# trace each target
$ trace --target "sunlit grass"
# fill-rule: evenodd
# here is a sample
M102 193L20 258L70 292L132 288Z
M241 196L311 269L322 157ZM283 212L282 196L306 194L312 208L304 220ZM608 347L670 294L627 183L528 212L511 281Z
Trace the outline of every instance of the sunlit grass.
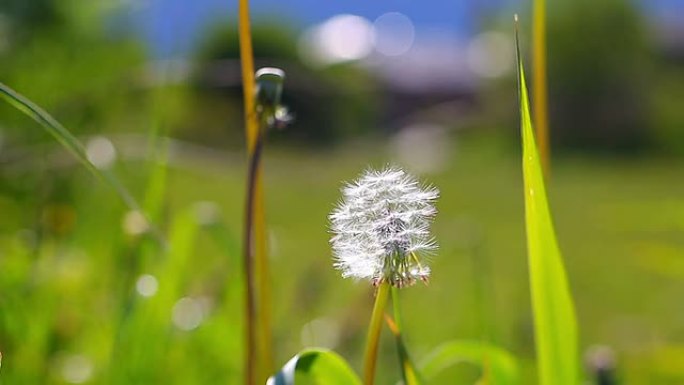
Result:
M683 164L654 159L634 162L607 159L561 158L555 163L553 183L548 188L562 245L575 292L585 340L606 342L621 351L653 335L674 336L679 327L679 311L663 301L648 301L655 292L669 293L672 302L683 285L672 266L677 263L672 253L684 251L677 235L681 224L677 209L684 184L677 176ZM2 208L0 246L2 272L2 369L0 377L8 383L44 383L46 371L59 378L60 366L47 365L55 354L26 343L30 325L33 340L59 334L70 353L82 353L94 358L95 370L107 364L102 352L120 315L117 309L131 296L136 296L130 263L138 258L136 238L122 233L121 220L128 208L80 167L69 169L69 181L76 191L70 204L78 218L66 236L45 235L39 245L32 244L25 226L42 211L42 206L26 206L4 194L0 200ZM455 150L454 161L430 178L450 200L441 200L435 230L443 252L431 262L435 273L429 285L402 292L404 338L417 363L447 338L475 340L482 337L477 315L473 311L473 278L469 244L478 235L489 260L493 341L512 350L521 360L521 384L534 383L532 340L525 248L521 176L518 153L513 150L490 151L490 137L460 137L449 144ZM264 181L273 248L274 285L278 287L274 309L277 363L282 364L303 347L300 337L302 327L317 317L331 319L345 337L334 346L359 373L371 299L369 287L342 280L330 266L326 218L339 192L339 182L368 163L379 164L393 153L380 142L336 151L332 154L277 149L263 159L270 171ZM218 204L220 223L199 232L184 279L184 293L212 298L216 305L198 328L187 333L176 330L168 313L164 318L164 342L184 364L177 366L171 378L159 356L146 354L145 369L171 384L242 382L241 292L239 246L244 191L233 187L244 182L244 165L226 158L168 170L165 213L179 213L201 200ZM381 344L377 383L390 383L398 378L396 348L389 332ZM144 191L148 172L139 163L122 160L129 171L121 180L133 191ZM647 364L625 365L623 375L646 383L663 371ZM645 362L667 354L663 346L638 352L625 352L622 356L628 363ZM469 377L468 370L455 368L434 377L436 384ZM80 328L76 331L64 330L55 317ZM160 255L153 253L145 265L155 269ZM140 371L131 370L124 384L140 378ZM303 209L309 214L293 222L291 218ZM92 381L101 382L106 372L97 371ZM476 223L480 235L463 230ZM131 365L132 356L123 353L124 365ZM139 345L149 346L142 330ZM592 200L577 199L580 194L592 195ZM438 319L425 317L439 309ZM51 316L52 303L62 303ZM638 323L640 329L631 329L629 321ZM50 258L58 248L61 257ZM618 322L624 329L611 328Z
M8 215L0 223L9 230L1 236L0 264L4 274L0 284L3 333L0 348L9 354L0 381L42 383L80 382L125 383L243 383L263 383L271 371L273 355L283 363L296 351L295 364L282 369L286 376L343 384L359 382L352 368L363 368L365 383L388 383L402 377L407 384L416 384L423 376L434 384L477 379L484 383L509 384L532 383L533 358L537 360L542 385L576 384L579 371L575 316L564 267L551 221L542 170L544 156L534 140L523 71L520 63L524 183L511 153L492 151L485 138L452 143L458 160L433 175L444 196L436 229L443 249L435 260L435 275L430 288L407 291L405 318L394 301L395 322L387 318L396 343L380 338L387 288L381 284L369 331L358 313L369 314L368 291L340 280L331 269L326 217L343 176L372 162L384 162L393 155L380 143L323 157L312 152L264 154L263 161L273 167L273 173L263 179L254 101L254 82L247 1L240 3L248 162L253 184L244 192L244 164L223 163L210 169L169 169L167 148L159 145L160 131L151 130L152 167L121 180L105 174L90 162L78 141L48 114L6 87L3 92L11 103L45 127L89 169L117 190L132 211L143 212L124 185L145 193L144 209L161 227L153 230L158 239L168 239L168 248L148 240L149 231L128 232L126 210L108 198L106 187L95 188L77 172L67 177L74 187L74 198L36 209L0 197L0 208ZM650 180L648 190L618 189L643 184L624 167L608 178L596 172L596 165L566 163L559 164L557 182L564 238L578 240L568 248L576 258L567 266L575 283L608 282L616 269L625 269L638 279L647 265L651 274L675 275L677 242L646 236L623 248L618 260L605 240L625 240L624 232L644 228L656 207L662 207L662 194L678 199L674 177ZM580 307L591 308L587 338L604 337L617 346L639 341L639 330L661 326L644 322L629 335L607 333L603 318L611 318L610 305L639 313L645 309L672 312L655 304L633 304L642 291L626 288L613 292L635 294L603 306L593 304L603 293L580 293ZM304 324L323 318L331 328L328 343L342 356L325 349L302 349ZM469 276L474 241L492 256L492 271L486 278ZM237 242L245 215L245 200L255 247L241 262ZM525 276L521 188L525 191L525 218L534 321L530 315ZM266 236L275 267L274 337L278 343L271 348L270 275L266 257ZM679 353L658 345L652 354L665 361ZM24 229L17 223L32 209L37 220ZM659 216L656 227L680 227L679 217L671 223ZM141 276L158 282L154 290L139 287ZM408 359L407 345L421 358L418 368ZM590 190L594 181L604 188L577 192L577 178ZM268 234L263 225L266 206L273 222ZM586 233L597 220L607 234ZM536 333L536 357L530 352L532 327ZM491 313L475 310L483 300L493 308ZM242 341L245 328L253 334L246 350ZM470 292L485 284L493 288L484 294ZM243 318L245 293L253 303ZM245 277L243 262L255 264ZM647 263L644 254L660 256ZM484 342L482 322L489 323ZM653 182L667 192L652 191ZM590 193L592 201L575 199ZM362 358L363 337L369 342ZM249 235L243 247L251 251ZM656 278L649 286L664 285ZM511 347L516 356L498 346ZM401 359L397 369L396 348Z
M577 385L579 369L577 323L572 295L570 290L562 256L557 243L553 222L547 198L542 162L531 120L525 75L520 52L516 15L516 40L521 130L523 146L522 163L523 168L525 203L525 214L530 282L530 287L534 317L534 327L540 385Z

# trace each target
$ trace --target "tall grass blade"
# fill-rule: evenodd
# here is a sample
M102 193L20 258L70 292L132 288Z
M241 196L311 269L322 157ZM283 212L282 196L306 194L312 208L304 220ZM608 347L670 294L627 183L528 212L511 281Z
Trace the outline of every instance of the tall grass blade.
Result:
M162 117L163 111L168 104L166 95L160 90L155 90L153 98L154 111L151 125L151 129L148 135L148 146L147 153L150 154L148 183L145 191L144 208L152 220L156 221L161 212L165 198L168 171L169 143L163 137L166 132L166 127L162 121ZM168 68L163 68L163 76L165 80L168 76Z
M397 347L402 380L404 385L419 385L423 383L420 379L419 374L412 360L411 359L402 337L399 325L395 321L389 314L385 313L385 320L390 330L394 336Z
M163 371L160 367L172 367L169 343L169 333L172 322L171 316L174 305L186 293L187 272L192 263L197 237L202 228L194 209L183 209L174 215L170 228L169 242L171 246L163 253L161 261L151 257L160 257L150 249L146 250L153 255L142 255L144 265L141 270L150 274L158 280L158 290L153 297L143 299L136 295L130 304L131 308L122 321L110 363L110 376L114 378L113 383L124 383L133 379L150 378L150 376L159 376Z
M303 351L299 353L286 363L280 371L268 379L266 385L361 385L361 382L357 376L342 357L331 351L325 349L311 348Z
M401 309L399 295L399 289L393 286L392 285L391 291L394 319L385 312L385 320L390 330L394 336L397 348L403 383L405 385L419 385L423 383L414 363L409 354L401 333L402 327L402 322Z
M227 259L227 269L221 303L217 311L218 317L225 321L220 333L226 337L222 343L225 347L226 351L231 352L237 357L245 357L245 346L243 342L244 318L243 313L234 309L243 309L245 297L244 292L245 288L243 260L240 253L240 240L223 221L218 221L207 229L212 240L220 247ZM239 375L243 362L237 358L228 362L231 378L236 382L242 381Z
M546 195L543 173L529 111L529 105L523 65L521 60L516 16L516 44L523 153L522 169L523 168L526 215L526 224L530 285L534 317L539 376L541 385L578 385L578 366L577 329L573 302L568 284L561 254L557 243Z
M434 378L445 369L458 364L471 364L480 367L482 371L482 378L480 383L488 385L517 385L520 381L519 369L515 358L508 352L494 345L478 341L451 341L443 344L431 352L421 363L420 368L425 380L429 381Z
M533 96L534 106L533 111L538 143L539 154L544 174L547 178L550 174L550 139L548 117L548 97L547 74L546 31L546 0L533 0L533 45L532 49L533 63Z
M0 82L0 96L11 105L41 125L61 144L77 158L92 174L112 187L129 209L137 211L144 215L146 215L136 200L124 186L112 173L105 169L101 169L95 166L90 160L84 147L73 134L47 112L27 98L15 91L5 84ZM150 229L155 238L165 247L167 244L163 236L147 217L146 218Z
M266 251L266 237L261 165L257 152L259 146L260 128L255 106L255 75L248 0L239 0L239 34L245 120L248 155L250 167L248 185L247 208L245 231L245 259L247 348L245 367L246 384L251 385L264 383L273 366L271 348L271 324L270 271Z

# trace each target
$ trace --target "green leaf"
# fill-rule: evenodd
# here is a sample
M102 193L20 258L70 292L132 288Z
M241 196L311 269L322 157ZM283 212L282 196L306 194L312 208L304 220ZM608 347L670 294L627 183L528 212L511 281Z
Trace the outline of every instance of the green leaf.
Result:
M280 371L268 379L267 385L361 385L361 381L343 358L334 352L326 349L316 348L306 349L294 356L291 360L286 363Z
M519 370L515 358L508 352L496 346L480 341L452 341L443 344L432 351L421 363L421 373L428 382L435 377L442 371L454 365L466 363L482 367L483 374L481 383L491 385L515 385L519 383Z
M540 383L544 385L578 385L578 373L577 328L574 307L560 251L557 243L546 195L544 180L530 115L528 98L523 65L520 56L518 35L516 29L516 41L522 138L523 146L523 166L526 226L530 283L535 326L535 335Z

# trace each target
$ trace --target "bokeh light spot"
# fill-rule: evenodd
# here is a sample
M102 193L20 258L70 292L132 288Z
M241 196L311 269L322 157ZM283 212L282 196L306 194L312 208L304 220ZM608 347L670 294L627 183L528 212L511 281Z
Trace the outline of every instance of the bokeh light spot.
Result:
M376 19L373 25L375 38L375 49L380 53L387 56L398 56L404 54L412 47L415 37L415 30L412 21L404 14L397 12L390 12L382 15Z
M143 274L145 275L140 276L136 282L136 290L141 296L146 297L151 297L155 295L158 289L158 280L153 275L147 274Z
M509 37L499 32L489 31L480 34L473 38L468 46L466 55L468 66L471 72L483 78L496 78L508 74L513 67L514 54L512 45Z
M92 377L93 371L93 365L91 360L87 357L83 355L72 355L64 358L61 368L61 372L62 376L66 382L74 384L80 384L86 382Z
M116 149L110 140L105 137L98 136L89 140L86 145L86 153L89 160L99 169L105 169L111 167L115 161L117 156Z
M172 310L172 320L174 325L179 329L185 331L189 331L195 329L200 326L206 315L208 310L208 301L201 298L184 297L177 301Z
M359 16L347 14L341 14L333 17L305 32L300 42L300 51L303 59L313 65L328 65L341 62L359 60L367 56L372 52L374 45L374 34L372 24L366 19Z

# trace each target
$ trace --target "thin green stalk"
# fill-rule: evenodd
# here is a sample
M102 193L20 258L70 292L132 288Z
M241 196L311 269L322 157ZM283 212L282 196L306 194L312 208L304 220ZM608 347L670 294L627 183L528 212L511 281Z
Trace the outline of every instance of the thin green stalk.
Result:
M399 331L403 330L402 329L402 325L401 306L399 298L399 290L397 287L391 286L391 292L393 307L393 319L396 326Z
M96 177L108 184L112 187L129 209L136 211L142 214L145 218L152 235L161 246L165 248L169 245L164 236L152 222L133 196L119 180L109 171L105 169L100 169L91 162L84 147L72 133L46 111L30 100L3 83L0 83L0 97L4 98L8 103L41 125L61 144L69 151Z
M491 343L491 319L489 309L490 296L488 290L488 285L492 283L491 275L487 266L487 256L482 250L481 245L482 241L478 239L472 244L470 254L472 262L474 282L473 294L475 305L475 318L479 331L483 345ZM492 384L491 361L490 353L486 348L483 352L482 363L482 376L481 380L482 384Z
M4 97L7 102L33 119L47 129L50 134L67 149L94 175L109 184L117 193L129 208L142 212L138 203L120 182L115 177L105 170L97 168L89 159L86 150L77 138L48 113L37 105L25 97L4 84L0 83L0 95Z
M537 141L542 167L545 175L548 179L550 172L550 148L548 114L547 60L546 47L546 7L545 0L533 0L533 45L532 49L533 63L533 99L534 105L533 110Z
M393 286L392 285L391 290L393 309L393 313L394 319L385 312L385 319L390 330L394 335L397 347L399 361L403 383L406 385L418 385L422 383L413 361L411 359L403 339L401 332L402 327L401 316L401 310L399 294L399 289Z
M262 146L261 140L258 140L255 150L250 158L247 181L245 224L244 257L244 261L246 289L245 314L246 319L245 323L247 339L245 377L246 375L246 384L251 385L256 384L257 369L258 365L257 357L258 343L256 289L254 250L254 222L257 175L259 162Z
M239 0L239 27L240 56L242 73L245 126L250 171L248 191L247 221L245 231L245 272L247 312L245 316L247 331L245 373L246 385L263 384L272 371L271 334L271 325L270 271L266 254L266 237L263 200L262 175L258 153L260 132L258 117L255 111L255 75L248 0Z
M169 75L169 66L167 63L162 69L163 86L159 86L153 90L152 98L153 110L148 137L147 153L150 154L148 179L143 206L152 220L156 221L161 213L165 201L164 196L166 192L168 172L168 159L169 155L168 144L164 137L167 133L167 126L164 121L163 114L169 105L168 98L169 88L166 86Z
M368 331L367 342L365 352L363 385L373 385L377 360L377 354L384 310L388 298L390 285L386 282L382 282L378 287L374 306Z

